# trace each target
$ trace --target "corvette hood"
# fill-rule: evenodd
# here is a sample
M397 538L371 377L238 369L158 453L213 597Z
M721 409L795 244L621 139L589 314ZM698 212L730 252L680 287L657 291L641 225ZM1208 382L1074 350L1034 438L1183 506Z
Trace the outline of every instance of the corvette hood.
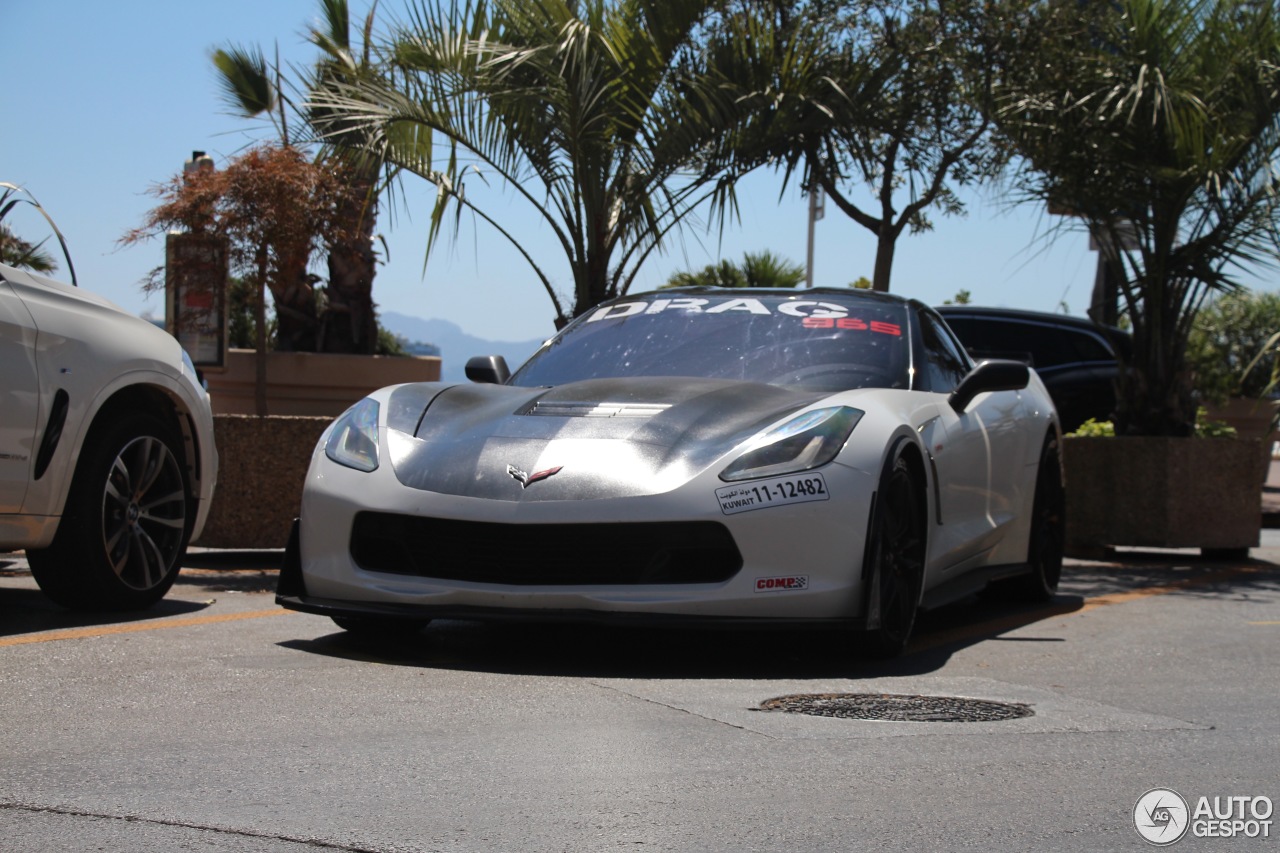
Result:
M584 381L550 388L529 388L493 385L409 385L392 392L388 412L391 464L400 483L412 488L453 495L513 501L578 500L657 494L679 486L728 451L786 415L825 398L826 393L796 392L765 384L682 378L632 378Z

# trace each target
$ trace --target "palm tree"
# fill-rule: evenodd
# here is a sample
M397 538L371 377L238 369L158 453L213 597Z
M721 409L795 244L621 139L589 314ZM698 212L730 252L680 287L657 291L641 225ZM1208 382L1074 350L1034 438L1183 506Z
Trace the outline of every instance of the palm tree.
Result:
M715 287L764 288L795 288L805 281L806 273L803 265L786 260L766 250L758 253L745 253L741 265L728 260L723 260L717 264L707 266L699 272L682 272L674 274L662 288L696 286Z
M42 248L47 239L35 245L18 236L3 221L21 204L28 205L41 215L58 241L67 264L69 276L73 285L78 284L74 267L65 238L50 215L30 192L23 187L7 182L0 181L0 262L14 267L29 269L36 272L49 273L57 270L57 262Z
M1038 10L1043 19L1029 26L1027 52L1042 57L1008 78L999 93L999 121L1026 161L1017 183L1024 195L1070 210L1090 232L1115 275L1132 330L1133 348L1118 383L1117 434L1190 435L1195 414L1186 368L1187 339L1197 311L1208 294L1237 288L1231 272L1251 264L1273 262L1280 247L1280 180L1274 170L1280 155L1280 21L1275 0L1120 0L1091 6L1093 16L1086 18L1076 0L1055 0Z
M383 162L368 150L358 129L339 129L322 114L314 113L287 95L279 66L268 63L259 49L232 47L216 50L213 57L226 102L244 117L269 116L283 144L291 145L290 110L296 122L309 126L325 120L327 135L320 156L326 168L336 172L349 191L338 209L339 237L328 245L328 278L327 299L317 321L316 347L323 352L374 353L378 340L376 312L372 294L377 258L373 243ZM361 45L353 47L348 0L319 0L321 20L307 29L308 40L321 50L321 58L302 82L304 102L307 91L333 84L350 84L379 73L372 54L372 32L376 1L363 21Z
M750 117L722 140L717 156L744 169L767 164L784 171L784 185L798 174L806 191L823 191L838 209L876 237L873 289L888 291L898 238L932 228L928 213L961 214L964 206L953 189L994 176L999 160L990 118L981 110L981 96L1003 63L1004 35L1017 0L859 0L834 4L804 0L739 0L719 24L710 43L711 65L722 71L742 104L752 107Z
M57 263L51 255L42 249L43 241L39 244L33 244L14 234L8 226L0 224L0 262L12 267L21 268L43 273L51 273L57 270Z
M733 104L702 75L697 47L700 29L713 6L709 0L456 0L450 4L420 3L393 36L387 51L393 69L383 78L344 82L312 95L312 107L339 132L364 129L390 161L431 181L437 188L428 248L436 242L447 211L470 211L510 241L528 262L552 301L558 324L608 298L625 293L642 263L701 202L711 198L721 213L733 207L731 183L691 168L731 118ZM493 176L533 209L567 259L573 282L572 305L568 312L550 277L503 224L497 209L482 210L466 192L465 181Z

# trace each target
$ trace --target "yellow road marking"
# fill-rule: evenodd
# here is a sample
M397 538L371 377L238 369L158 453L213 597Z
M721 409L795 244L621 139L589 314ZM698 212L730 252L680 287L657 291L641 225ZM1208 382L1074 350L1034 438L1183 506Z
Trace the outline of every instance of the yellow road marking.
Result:
M188 627L280 615L290 612L280 608L227 614L209 615L185 618L156 620L147 622L107 625L57 631L5 638L0 638L0 648L20 645L72 639L79 639L181 627Z
M1084 612L1098 607L1124 603L1143 598L1170 593L1189 588L1213 583L1240 575L1258 573L1261 569L1255 566L1239 566L1198 575L1166 584L1094 597L1085 600L1084 606L1075 612Z
M919 652L988 635L997 636L1008 631L1066 616L1083 613L1096 608L1135 601L1141 599L1214 583L1240 575L1256 573L1267 567L1241 566L1206 573L1165 584L1086 598L1080 607L1056 603L1047 604L1041 611L1006 616L924 637L908 646L908 654Z

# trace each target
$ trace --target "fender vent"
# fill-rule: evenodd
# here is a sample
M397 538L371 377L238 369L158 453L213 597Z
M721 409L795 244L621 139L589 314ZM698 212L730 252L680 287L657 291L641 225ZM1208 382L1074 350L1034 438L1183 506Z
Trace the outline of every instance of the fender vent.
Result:
M55 394L51 407L49 417L37 456L34 472L34 479L39 480L47 470L61 437L69 407L69 396L64 389L59 389Z

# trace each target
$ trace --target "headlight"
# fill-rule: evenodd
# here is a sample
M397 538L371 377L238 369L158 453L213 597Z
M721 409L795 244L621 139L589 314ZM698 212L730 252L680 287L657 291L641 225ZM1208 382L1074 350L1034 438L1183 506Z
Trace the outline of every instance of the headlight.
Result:
M844 445L852 431L864 413L851 407L839 406L808 411L769 431L758 438L750 448L720 474L721 480L732 481L794 473L819 467L831 461Z
M194 385L198 386L201 390L207 393L207 383L201 373L195 366L190 354L184 348L180 348L184 375L188 376Z
M378 468L378 429L379 403L367 397L351 407L338 418L331 427L325 447L326 457L341 465L365 472L371 472Z

